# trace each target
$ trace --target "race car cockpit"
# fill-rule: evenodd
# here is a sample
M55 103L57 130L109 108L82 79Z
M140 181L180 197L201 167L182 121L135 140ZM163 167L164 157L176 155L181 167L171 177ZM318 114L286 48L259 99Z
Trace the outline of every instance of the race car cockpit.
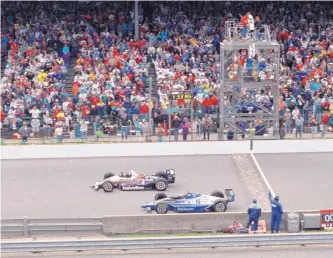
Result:
M137 177L137 173L133 170L131 170L124 175L124 172L121 172L119 176L119 177L126 178L133 178Z
M185 199L189 199L196 198L201 196L201 194L198 194L189 192L185 195L184 196Z
M180 199L184 199L185 195L183 194L178 195L180 196L173 196L169 198L176 200Z

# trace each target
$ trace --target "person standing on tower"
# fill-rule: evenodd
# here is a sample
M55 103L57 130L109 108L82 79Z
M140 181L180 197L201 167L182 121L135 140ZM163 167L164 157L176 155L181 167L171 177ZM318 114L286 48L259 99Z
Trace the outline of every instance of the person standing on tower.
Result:
M241 39L244 40L246 39L247 35L248 17L249 19L248 14L248 12L246 15L242 16L241 21L242 28L241 35Z
M247 13L248 19L248 28L250 33L253 33L255 29L254 22L255 24L254 18L250 12Z

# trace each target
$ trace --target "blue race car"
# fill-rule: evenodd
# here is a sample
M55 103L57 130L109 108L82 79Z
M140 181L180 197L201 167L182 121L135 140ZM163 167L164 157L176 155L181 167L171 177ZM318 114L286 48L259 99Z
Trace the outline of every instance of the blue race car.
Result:
M206 195L195 193L189 193L182 195L174 197L167 197L165 194L161 193L155 195L155 201L142 205L141 208L145 209L149 212L154 210L159 214L164 214L168 212L168 210L172 210L176 212L186 213L195 212L226 212L228 203L235 201L235 196L232 189L225 189L226 199L222 191L213 191L210 195Z

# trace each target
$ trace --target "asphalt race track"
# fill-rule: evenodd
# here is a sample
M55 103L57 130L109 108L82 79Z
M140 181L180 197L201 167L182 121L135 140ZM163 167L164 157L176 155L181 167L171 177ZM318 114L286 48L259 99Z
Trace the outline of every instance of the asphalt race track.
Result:
M333 209L333 153L307 153L305 154L283 154L275 155L269 154L255 155L260 166L275 193L280 195L280 199L283 205L285 210L291 211L298 210L308 210Z
M102 190L94 191L90 186L97 181L102 179L104 173L109 172L120 173L121 171L126 172L131 169L148 174L153 174L157 171L173 167L176 171L176 183L170 185L166 193L170 195L176 195L190 191L208 194L216 189L234 188L236 196L236 202L228 205L228 211L245 211L251 202L251 196L239 177L231 156L227 155L218 155L214 156L158 157L67 159L32 160L2 161L1 186L2 199L1 210L2 219L19 218L26 216L30 218L88 217L100 217L106 215L133 215L146 214L140 208L141 204L152 200L157 191L147 191L125 192L115 189L113 193L106 193ZM268 154L256 155L258 162L274 191L280 195L281 201L286 211L329 209L333 207L332 153L310 153L308 154Z
M113 193L106 193L102 190L96 191L90 186L100 180L106 172L120 173L121 171L126 172L132 169L138 172L153 174L157 171L172 168L176 169L176 184L170 184L166 194L171 195L177 195L190 191L209 194L216 189L234 188L236 196L236 202L228 205L228 211L246 211L247 206L251 203L251 196L242 184L237 175L236 168L230 156L194 156L188 157L110 158L74 159L25 160L2 161L1 188L2 197L1 212L2 219L19 218L27 217L34 218L101 217L105 215L137 215L146 213L139 207L144 203L152 200L157 191L123 192L116 188Z

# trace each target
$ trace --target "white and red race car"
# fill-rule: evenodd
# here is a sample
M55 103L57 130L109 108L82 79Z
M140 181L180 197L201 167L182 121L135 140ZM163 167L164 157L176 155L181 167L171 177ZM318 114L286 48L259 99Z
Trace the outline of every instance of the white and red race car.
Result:
M101 188L106 192L112 192L114 188L118 188L124 191L146 190L150 190L155 189L159 191L165 191L167 188L169 183L175 183L175 169L168 169L167 170L158 172L154 175L150 175L140 174L136 173L134 170L130 170L125 176L122 171L120 175L115 175L112 173L108 173L104 175L103 181L98 181L92 186L97 190Z

